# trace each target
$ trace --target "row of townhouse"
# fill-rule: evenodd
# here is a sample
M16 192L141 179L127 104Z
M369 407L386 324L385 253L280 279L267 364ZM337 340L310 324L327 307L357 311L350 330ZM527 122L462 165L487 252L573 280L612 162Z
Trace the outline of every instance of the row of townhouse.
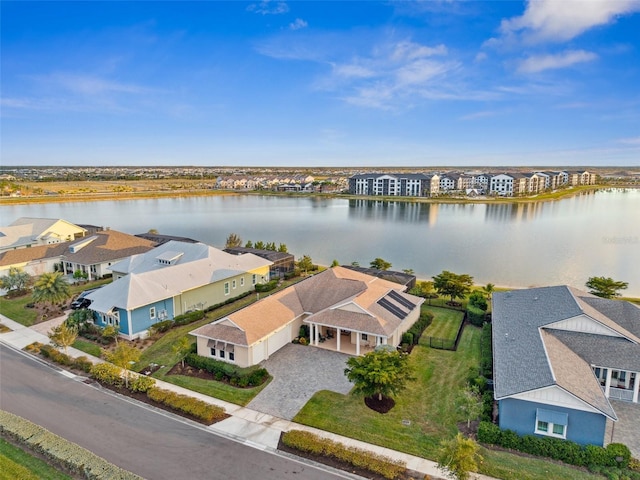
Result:
M219 176L216 181L215 188L222 189L248 190L265 189L272 189L276 190L283 186L287 186L286 190L299 190L297 191L309 190L311 185L315 180L313 176L309 175L268 176L243 176L233 175L226 177Z
M349 178L349 193L355 195L428 197L450 192L480 193L503 196L515 196L529 194L536 194L548 189L554 190L562 186L593 185L596 181L596 174L588 171L564 171L556 172L543 171L528 173L507 173L495 174L483 173L474 175L455 172L450 172L438 174L406 173L378 173L356 174Z

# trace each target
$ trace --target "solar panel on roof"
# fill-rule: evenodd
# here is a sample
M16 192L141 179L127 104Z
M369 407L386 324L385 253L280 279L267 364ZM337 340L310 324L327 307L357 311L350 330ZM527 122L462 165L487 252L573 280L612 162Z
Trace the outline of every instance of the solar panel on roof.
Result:
M404 306L410 310L414 309L416 305L411 302L407 299L400 295L397 291L393 290L391 290L388 295L399 303Z
M377 303L384 308L397 317L403 319L407 317L408 313L405 312L385 298L381 298Z

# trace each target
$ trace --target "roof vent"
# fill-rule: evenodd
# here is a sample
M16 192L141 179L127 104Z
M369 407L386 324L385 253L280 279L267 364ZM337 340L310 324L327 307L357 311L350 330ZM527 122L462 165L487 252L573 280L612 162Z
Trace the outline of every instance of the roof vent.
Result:
M183 256L183 252L167 251L157 256L156 259L157 263L164 266L169 265L174 265L178 263L179 259Z

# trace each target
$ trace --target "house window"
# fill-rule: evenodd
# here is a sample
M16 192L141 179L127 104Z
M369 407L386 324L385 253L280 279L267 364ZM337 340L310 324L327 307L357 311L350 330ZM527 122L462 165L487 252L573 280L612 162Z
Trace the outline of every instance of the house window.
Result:
M210 355L213 357L217 356L216 355L216 350L215 348L211 348L210 351Z
M225 351L223 350L219 350L219 354L220 358L225 358Z
M258 275L254 274L252 276L252 285L256 285L257 281L257 276Z
M235 361L235 356L234 352L229 352L229 356L228 357L230 361Z
M224 294L227 295L228 295L230 291L229 288L229 282L225 282L224 285Z
M536 427L534 433L542 435L566 439L566 431L568 423L568 416L566 413L538 408L536 412Z
M232 280L232 288L235 289L236 289L236 280L234 280L236 279Z
M361 335L361 339L367 341L368 339L368 335L366 333L362 333Z
M240 280L240 285L241 287L244 286L244 278L243 276Z
M150 319L152 319L152 320L156 318L156 309L155 307L151 307L149 310Z

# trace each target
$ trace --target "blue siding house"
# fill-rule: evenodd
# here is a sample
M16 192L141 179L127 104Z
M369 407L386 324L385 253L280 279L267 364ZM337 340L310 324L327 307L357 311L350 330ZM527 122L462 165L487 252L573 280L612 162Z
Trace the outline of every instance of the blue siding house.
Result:
M610 440L605 437L608 422L618 421L610 399L638 403L640 378L640 309L628 302L600 298L567 286L555 286L495 293L493 297L492 336L494 367L494 396L498 404L498 421L500 428L512 430L521 435L529 434L566 439L583 445L590 444L604 446Z
M201 243L170 241L146 253L132 256L112 266L114 281L86 296L92 302L89 308L93 311L94 321L99 326L113 325L118 327L121 335L129 339L145 336L149 328L155 324L193 310L203 310L254 290L256 283L263 283L269 280L269 268L272 262L252 254L233 255Z

